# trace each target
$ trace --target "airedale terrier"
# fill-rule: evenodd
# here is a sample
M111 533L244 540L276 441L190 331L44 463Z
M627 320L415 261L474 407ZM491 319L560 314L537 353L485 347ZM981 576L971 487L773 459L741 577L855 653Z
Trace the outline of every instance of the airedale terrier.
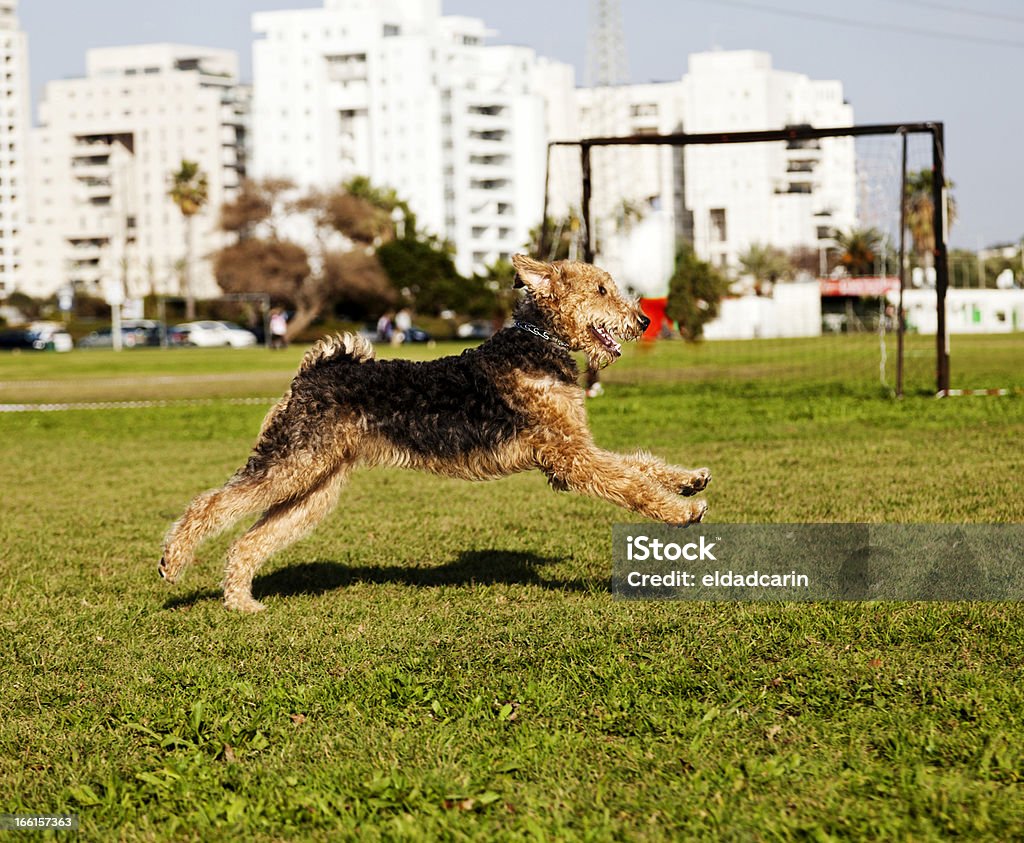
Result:
M158 572L170 582L176 581L202 540L251 512L262 511L260 519L230 547L223 588L227 608L256 612L264 607L251 596L252 577L271 554L310 531L333 507L350 472L358 466L386 465L422 469L446 476L483 481L538 467L556 490L578 490L663 522L686 524L702 519L707 502L686 497L702 491L710 480L709 469L684 470L641 452L626 456L597 448L588 427L584 397L571 351L584 351L591 366L603 367L621 355L619 340L637 339L649 322L637 305L621 296L608 272L573 260L545 263L516 254L517 285L527 288L513 323L474 350L432 361L376 360L370 343L351 333L320 340L306 353L287 393L267 415L250 458L223 487L198 495L167 534Z

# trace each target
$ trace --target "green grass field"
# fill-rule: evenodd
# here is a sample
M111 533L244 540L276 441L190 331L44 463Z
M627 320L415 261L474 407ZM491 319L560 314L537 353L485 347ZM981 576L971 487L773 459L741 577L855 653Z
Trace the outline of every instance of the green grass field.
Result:
M221 608L217 592L223 550L244 525L204 546L198 564L172 589L155 575L163 533L195 493L221 483L245 458L267 406L232 402L282 392L303 350L191 351L0 356L0 404L169 400L167 406L0 414L0 812L78 814L83 840L655 839L1020 839L1024 831L1024 608L1017 604L830 603L781 605L617 602L609 592L611 524L636 519L603 503L550 491L539 473L478 485L382 469L357 475L322 528L270 561L255 583L269 611L241 617ZM631 349L604 377L607 393L588 405L598 444L621 451L642 446L677 463L712 466L709 522L1024 522L1024 398L928 398L928 345L919 339L912 394L896 402L879 386L877 346L832 338ZM1024 335L954 339L954 386L1022 386Z

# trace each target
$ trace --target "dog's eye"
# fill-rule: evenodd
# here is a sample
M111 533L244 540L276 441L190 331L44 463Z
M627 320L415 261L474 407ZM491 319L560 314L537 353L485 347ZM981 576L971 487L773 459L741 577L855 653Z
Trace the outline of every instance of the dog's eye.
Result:
M599 285L598 290L599 294L603 296L607 294L607 290L606 289L603 285Z

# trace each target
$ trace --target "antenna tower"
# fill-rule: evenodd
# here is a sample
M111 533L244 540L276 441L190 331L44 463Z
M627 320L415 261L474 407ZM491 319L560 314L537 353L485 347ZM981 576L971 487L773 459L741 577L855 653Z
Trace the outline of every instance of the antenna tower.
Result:
M587 48L587 62L585 83L587 87L600 88L615 86L628 82L628 70L622 20L621 5L619 0L591 0Z

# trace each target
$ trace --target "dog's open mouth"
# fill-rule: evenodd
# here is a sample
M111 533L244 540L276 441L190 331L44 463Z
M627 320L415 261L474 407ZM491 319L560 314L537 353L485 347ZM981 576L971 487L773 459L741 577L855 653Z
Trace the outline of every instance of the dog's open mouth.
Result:
M621 345L616 341L608 330L602 326L592 325L588 329L601 344L607 350L616 357L621 356Z

